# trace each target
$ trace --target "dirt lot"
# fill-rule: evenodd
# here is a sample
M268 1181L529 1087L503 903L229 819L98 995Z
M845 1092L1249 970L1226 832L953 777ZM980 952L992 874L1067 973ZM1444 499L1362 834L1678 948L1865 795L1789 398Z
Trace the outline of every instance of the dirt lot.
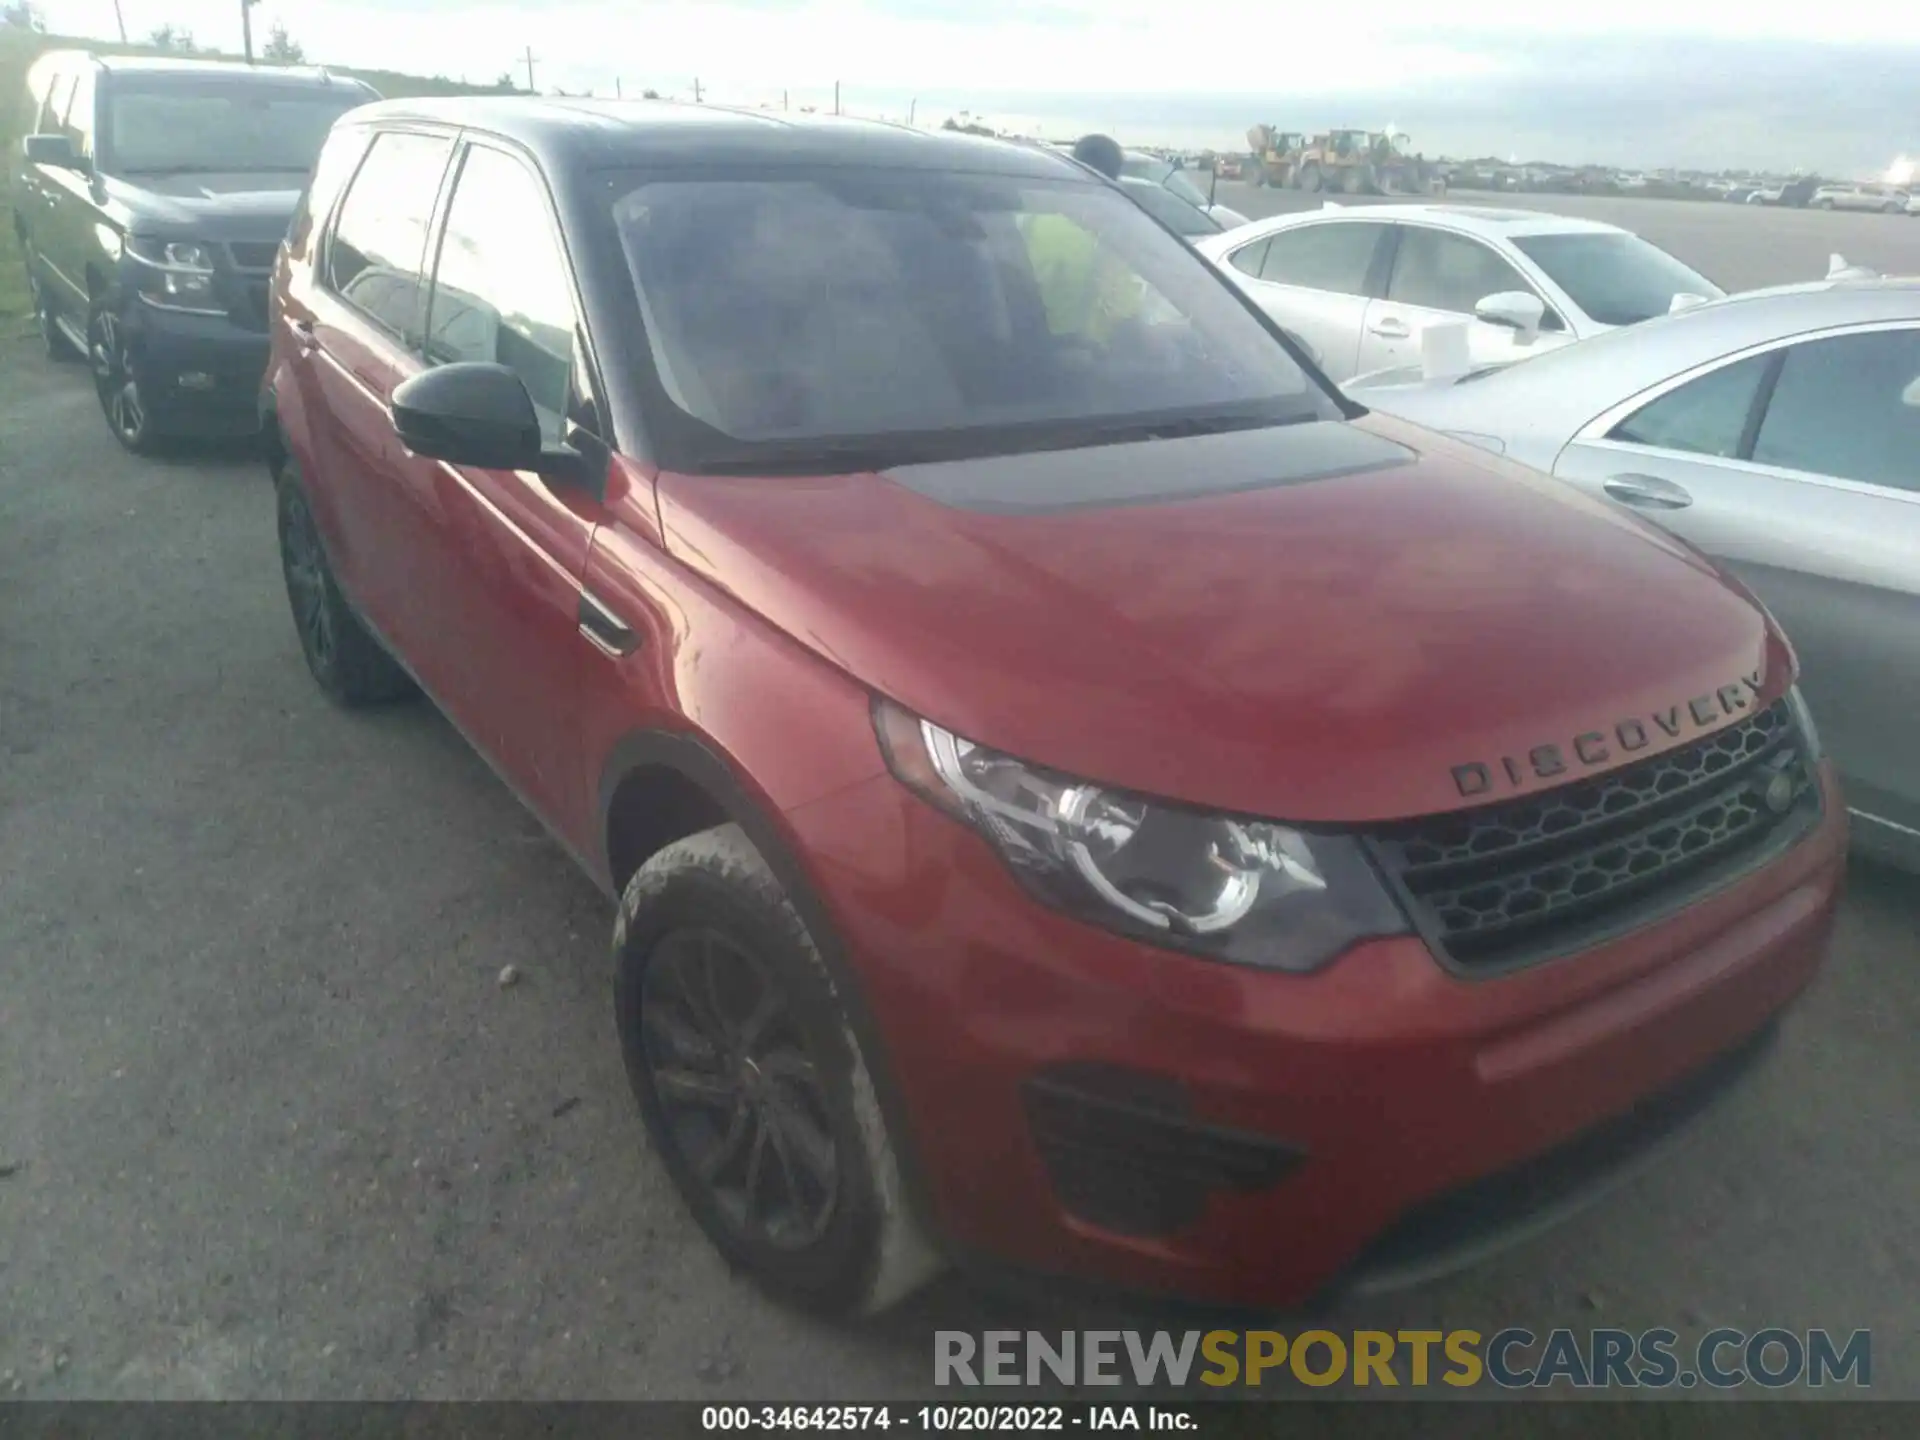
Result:
M0 1397L907 1397L930 1387L933 1330L1023 1323L1010 1303L950 1281L885 1325L838 1330L794 1318L728 1276L677 1205L630 1109L610 1021L606 906L447 726L426 706L350 718L321 701L299 660L274 557L271 494L259 464L229 455L140 464L113 447L82 372L46 364L24 338L0 341L0 1242ZM1790 1019L1778 1055L1685 1149L1573 1224L1431 1289L1349 1307L1333 1323L1378 1326L1873 1327L1876 1391L1920 1398L1920 939L1911 883L1859 874L1829 973Z

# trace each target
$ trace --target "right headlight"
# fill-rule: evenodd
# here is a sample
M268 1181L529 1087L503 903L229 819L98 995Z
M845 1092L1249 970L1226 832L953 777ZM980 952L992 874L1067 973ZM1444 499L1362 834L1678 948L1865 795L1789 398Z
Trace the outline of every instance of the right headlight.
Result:
M1823 755L1822 743L1810 709L1797 683L1789 687L1786 698L1790 712L1802 736L1809 761L1818 761Z
M137 287L142 297L153 304L167 308L205 314L225 313L215 289L215 271L210 247L193 241L162 241L136 237L128 241L127 253L141 265Z
M1408 933L1409 928L1356 838L1173 805L1066 776L975 744L880 699L873 707L876 729L891 770L904 784L983 834L1031 893L1060 910L1130 937L1237 963L1295 973L1322 967L1363 937Z

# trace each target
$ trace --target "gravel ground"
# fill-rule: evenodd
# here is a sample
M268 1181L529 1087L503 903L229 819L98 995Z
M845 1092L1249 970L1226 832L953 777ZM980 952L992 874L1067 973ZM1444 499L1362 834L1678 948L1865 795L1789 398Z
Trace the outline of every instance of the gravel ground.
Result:
M276 570L270 489L257 462L229 454L137 463L111 443L82 372L46 364L24 337L0 340L0 1290L0 1397L902 1398L929 1391L933 1330L1032 1323L1031 1311L951 1280L880 1325L836 1329L794 1317L727 1274L676 1202L631 1110L609 1016L608 907L428 706L348 717L325 704L302 668ZM1568 1226L1426 1290L1344 1306L1335 1326L1674 1325L1873 1327L1876 1392L1920 1397L1912 1339L1920 1330L1920 907L1910 882L1864 871L1856 875L1829 973L1790 1018L1776 1056L1682 1151ZM1115 1317L1049 1310L1048 1328Z

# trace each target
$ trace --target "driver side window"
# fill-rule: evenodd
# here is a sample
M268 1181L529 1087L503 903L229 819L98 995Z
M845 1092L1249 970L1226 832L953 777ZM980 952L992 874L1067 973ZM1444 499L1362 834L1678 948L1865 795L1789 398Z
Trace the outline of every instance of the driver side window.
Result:
M472 361L502 364L517 373L532 397L546 444L557 445L565 438L578 329L568 262L556 238L546 191L524 164L495 148L471 146L456 181L430 295L425 352L429 364Z

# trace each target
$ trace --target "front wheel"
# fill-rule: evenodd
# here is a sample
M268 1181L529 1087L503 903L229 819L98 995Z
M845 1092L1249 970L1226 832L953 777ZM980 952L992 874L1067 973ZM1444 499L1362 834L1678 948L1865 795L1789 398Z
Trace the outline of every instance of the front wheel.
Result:
M159 436L153 414L130 366L123 320L111 306L96 300L89 318L87 335L90 360L97 394L110 430L124 448L135 455L150 455L157 449Z
M696 1221L723 1256L771 1294L815 1312L840 1315L877 1313L916 1289L940 1267L903 1197L900 1166L860 1043L811 934L764 860L738 825L727 824L677 842L650 858L626 885L615 930L616 1015L626 1066L650 1139Z
M1317 165L1307 165L1300 173L1300 189L1309 192L1320 192L1323 182L1321 170Z

